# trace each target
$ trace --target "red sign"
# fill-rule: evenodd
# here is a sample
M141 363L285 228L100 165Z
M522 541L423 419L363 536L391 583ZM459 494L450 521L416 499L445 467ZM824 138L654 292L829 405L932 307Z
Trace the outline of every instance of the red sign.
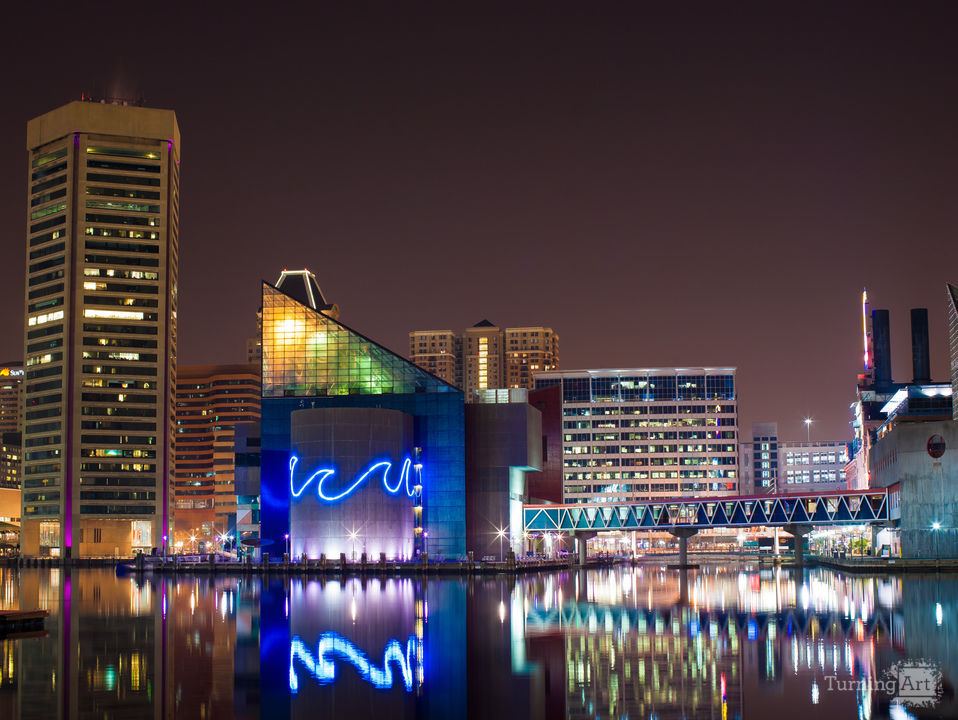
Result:
M945 452L946 448L945 440L941 435L935 434L930 437L927 442L927 453L934 459L940 459Z

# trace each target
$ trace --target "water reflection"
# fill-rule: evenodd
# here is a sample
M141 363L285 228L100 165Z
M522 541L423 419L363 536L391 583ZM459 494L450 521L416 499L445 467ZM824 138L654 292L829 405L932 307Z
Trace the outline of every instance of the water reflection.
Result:
M913 717L956 717L954 686L958 661L958 579L952 576L855 577L824 570L793 571L752 566L708 566L686 573L649 566L495 578L412 579L408 578L328 579L201 576L175 581L163 577L117 578L109 571L0 570L0 608L40 606L51 611L43 636L0 639L0 717L248 718L389 717L442 718L718 718L807 717L814 713L857 718L906 717L879 682L896 662L929 659L941 666L943 700L931 710L906 709Z

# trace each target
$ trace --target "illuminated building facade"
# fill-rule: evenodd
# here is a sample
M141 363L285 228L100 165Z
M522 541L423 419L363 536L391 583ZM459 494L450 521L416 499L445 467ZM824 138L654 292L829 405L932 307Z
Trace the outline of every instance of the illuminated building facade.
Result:
M462 392L308 304L308 298L297 297L264 282L262 309L261 538L278 549L288 545L293 554L349 554L365 540L367 553L384 552L393 557L425 551L434 556L457 557L465 554L464 407ZM412 545L404 535L391 544L375 539L412 530ZM360 520L361 508L375 508L375 516L354 527L349 522ZM337 416L336 411L358 411ZM360 445L365 442L365 461Z
M780 465L778 432L777 423L765 422L752 424L752 443L742 443L742 454L740 487L743 494L773 494L777 491Z
M260 369L257 365L181 366L178 370L176 389L174 468L173 495L174 543L182 542L184 548L195 542L217 542L222 535L236 536L237 495L234 483L234 428L237 423L258 421L260 416Z
M776 492L783 493L802 493L818 491L822 492L846 489L844 468L849 461L848 443L837 441L788 441L779 444L779 479Z
M20 489L21 485L21 472L22 438L21 434L17 432L4 432L0 437L0 487L4 487Z
M503 338L502 331L487 320L483 320L464 332L462 341L463 361L463 389L470 403L476 391L507 387L503 370Z
M409 334L410 349L409 356L412 362L448 383L461 388L463 375L462 354L462 336L450 330L439 330L437 331L414 331Z
M0 367L0 433L9 432L19 432L22 428L22 401L24 370L22 363L8 363Z
M180 143L176 117L172 111L98 102L73 102L30 121L27 126L28 176L25 359L23 491L23 550L26 555L93 556L124 554L162 546L170 531L169 500L177 326L177 277Z
M307 269L297 270L290 270L284 269L281 273L274 286L311 308L335 319L339 319L340 311L338 305L327 302L314 274ZM247 362L251 364L261 365L262 359L262 308L258 308L256 320L256 334L248 339L246 344Z
M580 503L626 501L666 497L738 494L738 423L734 368L672 368L664 369L596 370L549 372L536 375L536 388L562 387L563 459L563 503Z
M523 327L504 329L503 348L504 363L503 368L505 387L533 389L535 387L533 375L536 373L559 369L559 337L551 328L537 327Z
M486 319L460 333L449 330L431 331L414 331L409 334L409 357L415 364L464 390L468 402L476 401L477 393L487 390L513 388L530 390L534 388L533 373L559 369L558 335L550 328L542 327L499 328Z

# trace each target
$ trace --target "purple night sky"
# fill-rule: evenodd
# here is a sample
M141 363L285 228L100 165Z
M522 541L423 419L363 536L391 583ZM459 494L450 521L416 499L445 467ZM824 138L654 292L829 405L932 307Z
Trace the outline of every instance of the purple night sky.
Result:
M956 177L958 173L958 6L947 3L705 3L701 4L547 3L363 3L313 4L305 16L275 6L190 4L159 14L125 4L37 6L6 17L7 34L0 50L5 75L0 152L0 224L7 239L0 328L0 360L22 358L26 121L86 93L142 95L149 106L175 109L183 135L179 356L182 364L242 361L254 327L261 279L275 280L281 268L311 268L346 323L404 354L410 329L465 328L484 317L502 326L543 324L558 330L563 368L699 365L737 365L744 436L754 420L776 420L785 439L804 438L803 416L814 416L813 438L845 438L861 354L860 291L866 285L873 305L891 310L894 378L911 378L908 308L929 307L933 376L948 378L944 282L958 280Z

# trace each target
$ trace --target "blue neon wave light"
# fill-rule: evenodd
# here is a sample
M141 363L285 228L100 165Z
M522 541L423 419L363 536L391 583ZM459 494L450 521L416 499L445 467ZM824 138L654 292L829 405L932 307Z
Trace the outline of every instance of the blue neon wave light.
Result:
M362 678L378 689L391 689L395 680L393 666L397 666L406 692L412 691L414 663L417 657L417 638L411 634L404 649L397 639L389 640L385 648L382 668L371 664L364 653L349 640L334 632L326 632L318 639L316 656L312 655L298 636L294 637L290 645L289 685L291 693L298 693L299 681L294 661L298 660L320 684L332 684L336 678L335 659L342 659L354 666Z
M294 454L289 461L290 493L295 498L299 498L311 483L316 480L318 497L327 502L337 502L350 494L357 488L371 475L382 469L382 479L384 487L388 493L396 495L404 485L405 491L410 498L416 494L416 487L421 485L421 466L417 465L417 479L412 483L410 470L413 465L408 457L404 460L399 476L394 485L389 482L389 472L392 466L391 461L379 461L374 463L369 467L345 489L336 494L325 490L324 483L337 472L331 468L322 468L310 474L302 484L297 487L294 477L294 471L299 459Z

